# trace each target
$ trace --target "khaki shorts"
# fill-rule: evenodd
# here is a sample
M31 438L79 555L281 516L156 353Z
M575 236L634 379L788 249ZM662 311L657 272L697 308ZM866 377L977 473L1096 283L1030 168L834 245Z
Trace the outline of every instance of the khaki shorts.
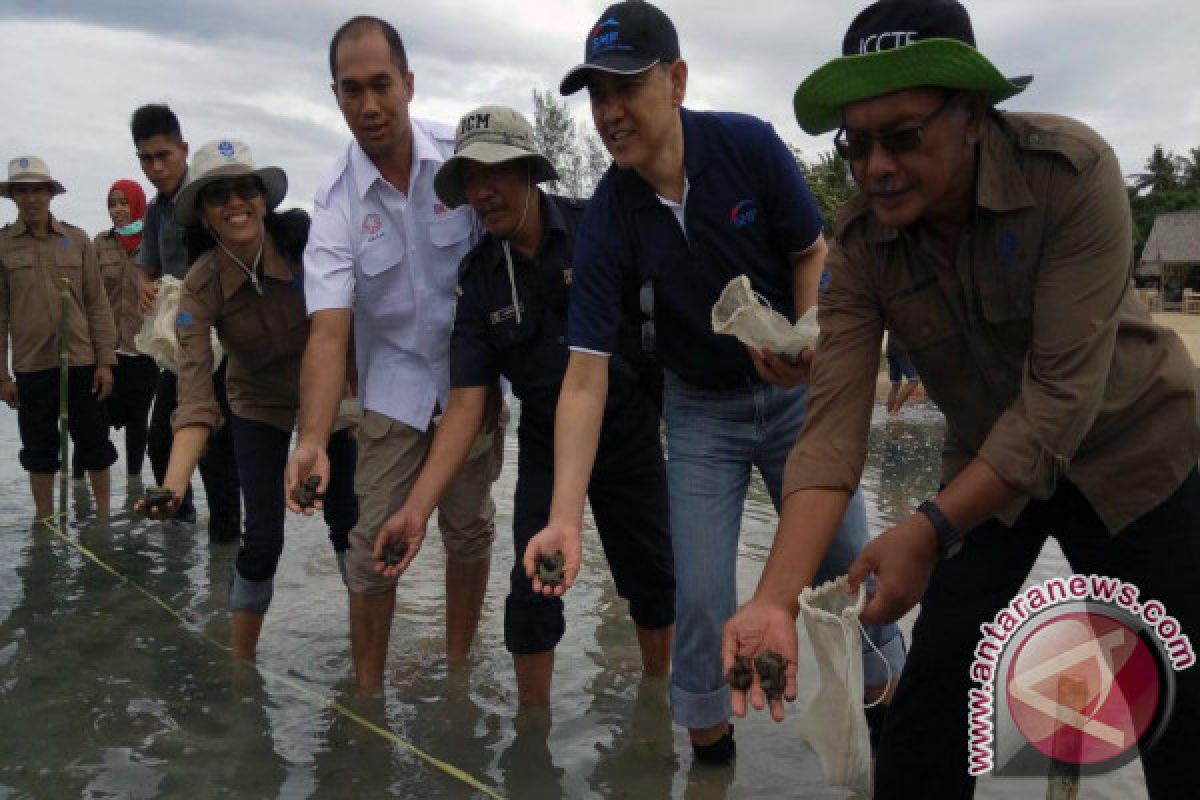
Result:
M350 547L346 559L348 589L358 593L377 593L393 588L397 580L384 578L375 572L373 554L375 538L389 516L403 505L421 470L436 430L435 424L422 432L369 409L364 413L358 435L358 459L354 487L360 504L358 522L349 535ZM495 534L494 516L495 508L491 495L491 487L501 471L503 460L504 425L479 435L467 460L451 482L438 507L438 524L448 559L460 563L474 563L489 557Z

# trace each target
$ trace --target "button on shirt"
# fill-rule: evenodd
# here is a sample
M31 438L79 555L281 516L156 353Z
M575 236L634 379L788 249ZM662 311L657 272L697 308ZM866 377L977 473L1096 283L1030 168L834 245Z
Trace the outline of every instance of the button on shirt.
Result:
M831 279L818 298L821 335L816 349L807 422L791 454L784 479L784 494L811 486L853 491L863 471L883 330L886 326L908 353L929 394L948 420L941 479L950 482L973 458L981 458L1024 497L997 515L1010 525L1031 497L1048 498L1063 477L1079 488L1114 535L1165 499L1197 464L1200 440L1195 369L1178 335L1155 323L1131 290L1131 220L1124 179L1111 147L1080 122L1050 115L1008 114L988 119L982 134L972 226L952 264L936 251L918 225L896 231L877 222L860 196L843 210L827 263Z
M743 273L776 310L794 321L793 277L788 255L809 250L821 233L822 219L792 153L767 122L741 114L681 110L687 191L682 230L674 212L636 172L611 167L596 189L578 233L568 339L571 349L603 353L613 353L622 314L639 315L638 290L647 280L653 283L657 355L663 366L692 384L705 387L743 386L760 380L743 346L734 338L713 333L710 310L729 281Z
M12 367L14 372L33 372L59 367L59 330L61 307L58 279L70 279L68 362L70 366L115 365L116 334L92 244L86 232L51 217L47 236L38 236L20 220L0 229L0 380L8 380L8 340L12 337Z
M143 325L143 316L139 309L140 292L145 282L144 272L136 266L137 249L131 255L112 231L106 231L96 236L93 243L99 267L117 332L117 352L127 355L138 355L133 340Z
M477 239L475 214L466 206L451 211L439 201L432 185L438 167L453 152L454 130L446 125L412 119L413 159L408 196L389 184L357 142L351 142L329 178L316 194L312 228L304 256L305 290L309 314L326 309L353 309L360 395L366 408L423 431L428 427L436 405L446 408L449 388L448 352L455 305L458 265Z
M575 235L585 205L581 201L540 193L543 233L533 261L512 250L514 288L520 304L520 320L514 310L513 290L500 240L487 233L464 262L451 348L451 384L454 388L494 386L503 374L522 403L519 436L523 446L531 444L541 453L552 453L554 423L558 398L569 357L566 341L569 289L573 279L572 258ZM604 461L614 440L644 427L647 414L657 420L658 413L632 365L642 355L632 330L622 340L627 343L609 363L609 390L598 458Z
M183 281L186 276L189 266L184 227L176 223L174 213L177 192L169 198L159 193L148 205L143 224L143 237L137 263L156 279L168 274ZM190 170L180 183L180 188L186 184L190 176Z

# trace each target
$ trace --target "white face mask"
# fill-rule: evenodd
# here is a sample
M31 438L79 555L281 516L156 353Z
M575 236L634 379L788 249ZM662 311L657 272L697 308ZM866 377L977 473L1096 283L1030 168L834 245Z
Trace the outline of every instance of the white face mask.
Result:
M870 796L872 789L871 755L869 733L863 706L864 695L860 616L867 596L862 588L854 595L847 594L847 577L843 576L818 587L804 589L799 599L801 615L812 645L819 672L819 685L808 712L800 717L801 736L819 758L829 785L846 788L864 796Z

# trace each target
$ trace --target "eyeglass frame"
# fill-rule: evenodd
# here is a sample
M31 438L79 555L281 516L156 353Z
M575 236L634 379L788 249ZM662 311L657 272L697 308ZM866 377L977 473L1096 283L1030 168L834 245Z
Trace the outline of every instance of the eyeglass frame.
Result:
M211 208L221 208L228 202L232 194L237 194L244 202L250 202L255 199L266 195L266 188L262 180L256 175L243 175L223 178L204 187L198 194L198 203ZM249 196L243 192L249 187L253 187L253 193ZM217 197L218 192L221 196Z
M902 128L880 134L862 134L855 137L860 143L864 141L869 145L865 152L857 156L851 152L852 140L846 137L846 128L844 124L836 132L833 141L835 150L842 159L851 163L864 161L869 158L874 151L874 146L877 142L889 155L898 156L913 152L921 146L924 132L935 119L951 108L962 95L958 90L948 94L939 106L915 125ZM912 137L911 143L896 144L903 137Z

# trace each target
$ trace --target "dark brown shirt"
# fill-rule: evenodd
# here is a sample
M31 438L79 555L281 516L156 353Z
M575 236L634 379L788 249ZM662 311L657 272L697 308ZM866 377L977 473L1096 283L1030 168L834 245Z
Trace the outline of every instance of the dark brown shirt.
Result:
M212 375L214 368L210 332L214 327L227 357L227 389L231 409L236 415L290 432L295 424L300 366L309 331L300 266L289 262L278 252L268 234L263 254L262 294L258 292L243 269L217 247L195 260L184 281L176 324L181 353L179 375L178 406L171 419L174 430L197 424L216 430L224 424L213 392Z
M821 333L814 361L808 419L787 463L785 493L810 486L854 490L863 470L884 327L891 331L908 352L928 392L948 420L941 479L947 483L977 456L1025 496L996 516L1010 524L1031 497L1048 498L1062 476L1077 485L1114 535L1166 498L1198 462L1200 435L1195 367L1177 334L1155 323L1132 291L1131 218L1123 176L1111 148L1093 131L1073 119L1039 114L1009 114L986 121L980 146L973 221L953 264L938 254L918 224L902 231L882 226L860 196L842 210L828 262L830 281L818 300Z
M5 226L0 232L0 370L0 379L8 381L8 340L12 338L12 368L14 372L33 372L59 367L58 338L61 310L58 279L70 279L68 359L70 366L115 365L116 334L92 244L85 232L51 217L48 236L38 236L20 220Z
M138 353L133 340L143 325L143 315L139 309L140 294L146 279L144 271L136 266L137 250L129 254L112 230L97 234L93 242L99 267L117 334L117 351L131 356Z

